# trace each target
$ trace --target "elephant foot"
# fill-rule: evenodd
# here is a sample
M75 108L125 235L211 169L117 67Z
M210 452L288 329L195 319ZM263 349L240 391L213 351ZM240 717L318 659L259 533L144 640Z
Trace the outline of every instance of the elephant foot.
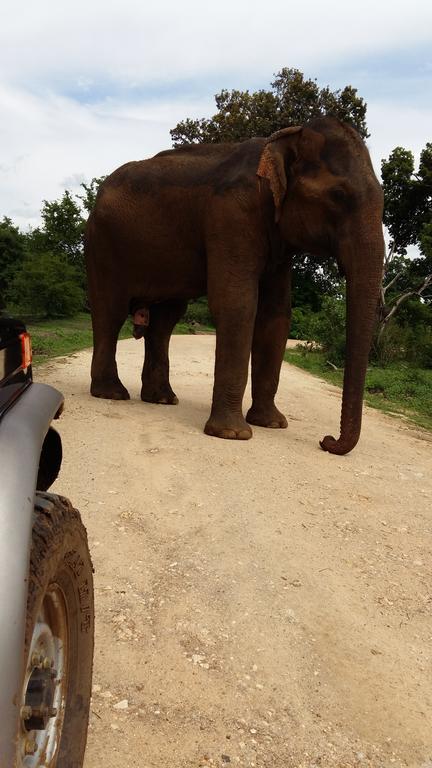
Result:
M100 398L116 400L127 400L131 398L128 391L119 380L113 381L92 382L90 390L92 396Z
M272 407L260 408L252 406L249 410L246 416L247 422L254 425L268 428L279 429L277 428L283 429L287 428L288 424L286 417L277 409L275 405L270 406Z
M244 417L234 417L223 419L210 417L205 426L204 431L206 435L217 437L224 439L239 440L249 440L253 434L251 429L243 418Z
M146 402L160 404L177 405L179 401L177 396L175 394L170 388L164 391L159 390L159 391L152 390L147 387L145 388L143 387L141 391L141 401Z

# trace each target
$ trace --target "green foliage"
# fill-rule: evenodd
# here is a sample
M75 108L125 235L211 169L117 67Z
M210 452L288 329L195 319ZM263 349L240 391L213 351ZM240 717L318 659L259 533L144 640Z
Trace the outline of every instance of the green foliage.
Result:
M378 368L372 366L368 371L366 383L366 392L373 394L379 394L389 401L400 402L406 408L413 407L431 416L431 392L432 376L430 372L406 365L397 364L385 369Z
M432 222L432 143L427 143L421 154L418 170L415 174L414 157L412 152L401 147L396 147L392 152L387 160L383 160L381 166L384 196L384 223L388 228L391 239L391 244L397 253L404 255L409 245L420 245L425 256L431 253L430 232L430 226Z
M9 312L18 310L27 314L51 317L69 315L85 307L86 277L85 273L83 239L87 213L92 209L102 178L93 178L89 184L80 184L85 194L73 196L68 190L57 200L43 202L41 213L42 225L26 233L22 233L5 217L0 224L0 308L7 306ZM58 279L57 290L54 279Z
M402 356L410 360L413 355L417 361L429 359L428 344L421 341L428 337L431 319L424 319L423 325L413 321L412 297L416 296L418 306L431 305L432 299L432 143L427 143L420 157L419 167L416 173L413 153L401 147L395 148L387 160L382 160L382 172L384 196L384 222L388 229L391 238L388 253L385 260L383 282L379 306L379 330L374 346L377 359L386 364ZM407 248L414 245L420 249L420 256L413 259L407 257ZM406 309L408 302L410 306L410 314Z
M321 311L310 316L308 340L313 340L319 344L330 362L337 366L343 366L345 359L345 350L346 346L345 331L345 317L346 311L345 300L337 297L325 296L323 300Z
M393 243L397 244L398 251L404 255L406 248L415 238L416 224L408 214L412 207L412 178L414 171L414 157L412 152L401 147L396 147L392 152L387 160L382 161L381 168L384 196L384 223L389 230Z
M382 367L387 367L397 362L403 361L422 368L432 368L432 306L413 300L405 304L396 322L388 324L380 336L376 330L370 355L370 361ZM325 296L319 312L312 313L305 307L295 308L293 312L291 337L308 341L313 341L317 343L328 361L339 367L344 366L346 348L345 331L345 299L334 296Z
M70 192L66 190L60 199L51 202L43 201L41 213L43 224L41 232L44 236L44 248L58 255L65 256L70 263L78 264L82 262L84 221L80 207L73 198Z
M366 116L367 105L362 98L357 95L357 90L351 86L347 86L342 90L331 91L328 86L320 89L315 80L305 78L303 73L294 68L283 68L276 76L268 91L263 89L254 92L224 89L215 96L217 111L213 117L193 120L188 118L178 124L170 131L174 146L179 146L186 143L201 142L217 143L221 142L240 141L256 136L266 136L286 126L304 123L310 119L328 114L333 115L352 124L363 137L367 137Z
M187 324L196 323L200 325L208 327L213 327L213 320L208 305L207 297L202 297L197 300L189 302L186 312L182 320Z
M82 308L84 301L84 292L80 286L77 271L65 258L54 253L37 253L26 256L20 268L16 273L9 287L8 296L11 309L17 314L45 317L54 317L71 316L77 313Z
M420 267L420 270L423 274L428 273L432 273L432 217L431 221L424 223L420 231L419 240L419 248L424 258L419 265L420 260L414 261L414 268Z
M79 313L70 318L63 318L36 320L32 319L27 322L27 328L31 335L33 354L33 364L37 365L51 358L70 354L92 346L92 334L91 319L89 313ZM132 334L130 321L126 321L120 333L119 338L130 338Z
M75 276L83 290L86 282L84 259L83 240L85 223L80 206L74 199L70 192L66 190L61 198L50 202L44 200L41 211L42 226L32 231L28 236L30 252L43 254L48 252L62 258L75 268Z
M292 311L290 334L290 338L307 341L311 340L311 322L315 316L313 315L307 306L302 306L298 307L294 307Z
M365 390L365 401L371 406L387 412L402 414L414 422L428 429L432 429L432 412L431 403L432 381L432 370L424 370L402 363L394 363L385 369L371 365L367 372ZM334 370L327 365L328 355L318 350L311 351L300 349L286 351L285 360L338 386L342 386L343 380L343 370Z
M292 272L293 292L293 307L306 307L313 312L317 312L321 309L324 296L337 296L343 293L342 283L335 263L313 257L307 254L294 255Z
M106 177L105 175L100 177L95 177L91 180L89 184L81 183L81 187L85 190L83 195L76 195L77 198L82 201L82 204L87 213L91 213L94 207L99 187Z
M402 325L398 323L392 323L386 330L381 338L378 352L374 358L385 367L396 361L404 361L423 368L432 368L432 326L429 324L419 323L414 326L407 324Z
M24 260L25 255L26 243L25 236L21 234L8 217L4 217L0 224L0 309L4 307L6 303L6 293L9 285L14 275Z

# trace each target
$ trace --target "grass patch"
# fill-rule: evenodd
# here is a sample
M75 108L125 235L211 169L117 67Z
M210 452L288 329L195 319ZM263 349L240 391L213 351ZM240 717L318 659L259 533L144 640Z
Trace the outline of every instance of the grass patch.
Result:
M364 399L368 405L388 413L402 415L414 423L428 430L432 430L432 370L416 368L404 363L396 363L384 368L372 366L367 371ZM306 352L302 349L297 348L285 352L285 360L290 363L324 379L333 384L341 387L343 383L343 370L334 370L327 365L325 356L322 352L316 351Z
M80 350L92 347L92 331L90 314L82 313L72 318L64 318L45 320L38 320L26 319L26 325L32 339L33 355L33 364L37 365L51 358L71 354ZM120 338L127 338L131 333L130 321L127 321L121 331Z
M67 318L44 320L38 320L26 319L27 328L32 338L33 354L33 365L38 365L54 357L69 355L81 350L92 347L93 341L92 335L91 318L88 313L82 313L72 318ZM120 332L119 339L132 338L132 324L129 318ZM190 325L184 322L177 324L174 334L187 334L191 332ZM215 332L210 326L199 326L199 332Z

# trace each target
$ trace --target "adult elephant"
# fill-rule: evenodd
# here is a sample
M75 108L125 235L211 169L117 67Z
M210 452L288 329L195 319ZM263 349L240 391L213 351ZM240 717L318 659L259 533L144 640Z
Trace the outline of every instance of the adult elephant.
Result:
M335 259L347 283L347 341L340 438L326 437L320 442L323 449L339 455L349 452L359 440L365 374L376 312L384 252L382 221L383 196L364 143L354 129L334 118L326 117L276 132L268 138L256 138L239 143L219 145L192 145L159 153L153 159L127 163L102 182L86 233L86 254L94 337L91 393L98 397L125 399L130 397L118 377L115 355L118 333L132 306L142 306L147 319L141 399L151 402L177 403L169 382L168 344L174 325L183 313L188 299L207 293L217 333L213 402L205 433L222 438L247 439L253 435L249 424L267 427L287 427L287 421L274 404L290 321L290 262L292 253L306 252ZM252 353L252 406L244 419L241 407Z

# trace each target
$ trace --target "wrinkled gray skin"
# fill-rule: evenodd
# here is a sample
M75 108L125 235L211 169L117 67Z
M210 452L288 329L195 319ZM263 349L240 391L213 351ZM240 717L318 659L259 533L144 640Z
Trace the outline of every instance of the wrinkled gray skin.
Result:
M94 396L119 399L129 397L118 376L115 358L117 334L132 307L149 310L149 324L145 327L145 353L141 397L145 401L168 403L178 402L169 382L168 346L171 333L191 297L207 294L217 333L214 388L211 412L205 427L206 434L229 439L248 439L252 434L250 424L274 428L288 426L274 402L290 321L290 256L301 251L336 260L347 281L347 346L340 437L327 436L320 442L323 449L340 455L356 446L360 433L364 382L377 305L384 253L382 222L383 195L364 144L355 130L333 118L319 118L303 126L287 128L266 139L258 138L236 144L191 146L163 152L149 160L129 163L115 171L101 186L86 232L86 255L94 335L91 391ZM252 354L252 406L244 419L241 406Z

